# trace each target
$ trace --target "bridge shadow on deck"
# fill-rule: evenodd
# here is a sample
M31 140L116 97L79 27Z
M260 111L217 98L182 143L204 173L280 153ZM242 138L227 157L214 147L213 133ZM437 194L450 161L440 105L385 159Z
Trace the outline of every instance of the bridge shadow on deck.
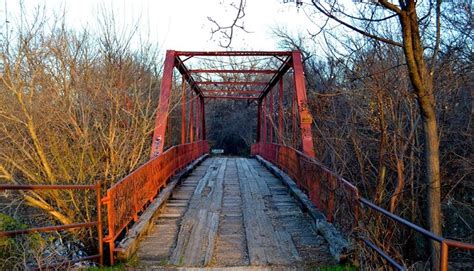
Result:
M207 159L176 187L155 221L152 231L141 241L137 254L140 268L165 268L174 266L193 267L268 266L279 267L311 267L326 266L334 263L327 243L323 237L318 234L311 217L304 213L285 185L254 159L221 156Z

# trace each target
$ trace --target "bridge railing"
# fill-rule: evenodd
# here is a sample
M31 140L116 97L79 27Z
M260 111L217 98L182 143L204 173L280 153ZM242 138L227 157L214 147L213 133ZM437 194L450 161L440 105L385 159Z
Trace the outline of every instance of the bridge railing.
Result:
M293 148L285 146L269 143L259 143L252 145L251 150L252 155L259 155L263 158L272 163L287 173L308 196L313 203L326 215L328 221L333 222L346 234L359 239L368 247L379 255L395 268L401 270L405 270L402 264L390 257L387 252L375 245L366 234L363 234L363 223L359 223L360 212L368 213L370 211L378 213L387 218L393 221L403 225L419 233L433 241L439 242L441 247L440 252L440 257L439 270L448 270L448 257L450 248L455 248L469 250L474 250L474 244L465 243L448 239L437 235L376 205L367 199L360 197L358 189L352 184L340 176L332 172L316 160ZM369 209L364 210L360 207L366 207Z
M117 238L132 221L137 221L139 215L150 202L156 197L160 190L165 187L170 178L181 170L190 163L208 152L209 148L207 141L198 141L196 142L174 146L146 163L109 188L106 195L101 201L107 205L108 234L103 240L109 243L110 256L113 262L114 243Z
M348 181L334 173L314 159L293 148L276 144L264 143L259 143L252 145L251 154L258 155L277 166L288 174L307 195L316 207L324 213L329 222L337 222L339 226L345 233L350 234L354 229L354 225L357 225L359 210L359 205L356 204L359 197L358 189Z
M67 231L74 231L80 229L96 227L97 235L98 252L97 254L79 258L72 260L65 260L51 265L46 263L46 266L39 264L38 269L63 269L68 268L70 264L83 261L96 260L101 265L103 265L103 259L102 218L100 202L101 192L101 185L99 181L98 183L89 185L18 185L0 184L0 192L5 191L72 191L77 193L79 190L86 191L95 192L96 208L96 213L95 220L90 221L78 222L70 224L27 228L7 231L0 231L0 240L4 237L14 237L20 235L39 233Z

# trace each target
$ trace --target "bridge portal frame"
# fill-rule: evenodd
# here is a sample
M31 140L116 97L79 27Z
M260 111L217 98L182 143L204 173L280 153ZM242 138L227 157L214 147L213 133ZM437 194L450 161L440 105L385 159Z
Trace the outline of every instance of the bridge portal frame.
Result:
M265 100L277 84L279 84L278 115L278 129L277 133L279 140L282 136L283 122L282 118L283 112L283 102L282 98L283 88L283 77L289 70L293 69L294 88L299 119L299 131L301 138L302 152L314 159L315 155L311 129L313 119L308 107L303 65L300 51L215 51L211 52L203 51L182 51L168 50L165 57L162 81L151 150L151 158L163 153L170 106L170 99L173 80L173 72L176 67L182 77L183 83L187 83L193 92L197 95L196 108L199 123L193 124L190 116L188 132L190 141L194 141L193 132L193 125L195 125L200 135L195 139L206 140L205 111L205 99L233 99L257 101L257 143L266 141L269 130L266 121L267 112L265 106ZM278 70L258 69L221 69L206 70L202 69L189 70L184 61L197 56L204 57L208 56L217 57L237 57L241 56L274 57L282 62ZM268 74L273 75L268 82L255 81L229 82L199 81L192 76L199 73L221 73ZM221 96L216 94L201 87L214 84L219 85L245 85L252 86L252 92L243 93L235 91L223 91ZM186 118L185 109L186 96L185 87L183 87L182 102L182 111L181 126L185 127ZM186 143L186 129L182 128L181 133L182 144ZM270 139L273 140L273 130L270 130ZM258 85L263 86L260 91L255 90ZM270 110L272 115L274 109L272 104Z

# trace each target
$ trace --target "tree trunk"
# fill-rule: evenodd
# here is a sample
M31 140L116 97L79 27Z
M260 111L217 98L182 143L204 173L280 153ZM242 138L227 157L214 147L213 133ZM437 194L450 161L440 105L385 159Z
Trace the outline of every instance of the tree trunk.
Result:
M427 188L427 222L430 231L437 235L442 235L441 220L441 188L439 154L439 141L436 116L432 77L424 60L424 51L422 46L416 10L414 1L410 1L407 7L400 15L403 38L403 47L408 68L409 76L415 92L421 112L422 118L424 141L424 154L425 180ZM433 270L439 269L440 250L440 246L436 241L431 241L431 262Z
M422 120L425 145L424 150L426 173L426 179L428 191L427 208L427 218L430 231L440 236L442 235L441 216L442 216L441 203L441 185L439 159L439 141L437 129L437 122L435 114L434 117L429 117L423 116ZM431 257L433 270L439 266L440 252L440 243L431 240ZM423 112L427 109L435 109L433 108L422 108Z

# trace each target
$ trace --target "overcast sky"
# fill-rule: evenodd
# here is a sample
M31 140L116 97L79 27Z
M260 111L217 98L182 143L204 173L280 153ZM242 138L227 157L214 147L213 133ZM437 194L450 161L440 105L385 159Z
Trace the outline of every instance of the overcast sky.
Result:
M225 25L235 16L235 9L230 7L231 0L110 0L23 0L24 6L27 12L31 12L40 5L45 5L48 13L53 16L52 12L60 12L65 9L67 23L69 27L80 29L86 27L93 30L97 25L97 20L104 9L108 12L113 11L118 29L130 27L134 23L139 22L141 37L149 36L150 41L158 43L161 49L192 50L212 50L221 49L215 39L211 39L211 31L212 23L207 19L208 15ZM278 25L285 27L291 32L306 31L310 23L303 9L298 10L294 3L283 4L283 0L247 0L245 25L250 34L237 31L233 45L233 49L257 50L277 50L277 43L270 34L271 28ZM3 16L6 2L10 25L16 24L19 9L18 0L0 0Z

